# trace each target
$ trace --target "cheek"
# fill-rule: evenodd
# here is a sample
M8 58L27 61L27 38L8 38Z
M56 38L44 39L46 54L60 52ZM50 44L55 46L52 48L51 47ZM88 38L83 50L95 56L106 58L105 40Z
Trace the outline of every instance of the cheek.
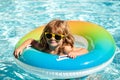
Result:
M61 40L57 42L59 43L57 44L62 45L63 44L63 40Z
M49 43L49 40L46 39L46 42Z

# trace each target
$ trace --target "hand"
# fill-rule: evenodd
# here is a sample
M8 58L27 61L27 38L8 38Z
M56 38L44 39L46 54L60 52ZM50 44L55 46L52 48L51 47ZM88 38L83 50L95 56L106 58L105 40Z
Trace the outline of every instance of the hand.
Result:
M76 58L77 56L76 52L74 51L68 53L68 57L72 58Z
M13 54L14 54L14 55L17 59L21 54L24 48L20 47L16 49Z
M35 40L33 39L29 39L25 41L24 40L23 44L18 47L14 52L15 53L13 53L16 58L18 58L21 54L24 48L25 48L29 45L31 45L31 43Z
M88 50L83 48L77 48L73 50L68 53L68 56L72 58L75 58L80 55L87 54L88 52Z

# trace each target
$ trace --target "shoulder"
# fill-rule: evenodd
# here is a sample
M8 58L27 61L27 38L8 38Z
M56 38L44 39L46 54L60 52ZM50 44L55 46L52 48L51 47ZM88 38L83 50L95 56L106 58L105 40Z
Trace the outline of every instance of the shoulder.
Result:
M39 44L40 43L36 40L32 40L31 43L33 45Z
M68 53L74 49L70 46L64 46L64 53Z

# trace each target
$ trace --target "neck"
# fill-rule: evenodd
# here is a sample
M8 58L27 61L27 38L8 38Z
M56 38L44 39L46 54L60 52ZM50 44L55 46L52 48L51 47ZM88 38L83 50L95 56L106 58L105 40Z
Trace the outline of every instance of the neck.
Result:
M49 47L49 52L52 54L57 54L58 52L58 47Z
M49 50L52 51L56 50L57 47L51 47L50 45Z

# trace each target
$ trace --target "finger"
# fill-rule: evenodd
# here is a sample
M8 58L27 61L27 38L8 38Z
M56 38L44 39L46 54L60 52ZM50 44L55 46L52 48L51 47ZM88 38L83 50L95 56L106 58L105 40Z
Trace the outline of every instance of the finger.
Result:
M71 58L73 58L73 56L71 55L68 56Z
M77 56L70 54L69 57L71 58L75 58Z
M18 58L20 54L20 52L19 51L15 51L15 57Z
M15 58L18 58L19 55L17 51L15 54Z
M21 56L21 52L19 52L18 55L19 58Z
M76 58L76 56L73 56L73 58Z
M15 58L18 58L16 51L15 52L14 54Z
M20 51L20 55L22 55L22 52L24 51Z
M72 57L73 58L74 58L73 54Z

